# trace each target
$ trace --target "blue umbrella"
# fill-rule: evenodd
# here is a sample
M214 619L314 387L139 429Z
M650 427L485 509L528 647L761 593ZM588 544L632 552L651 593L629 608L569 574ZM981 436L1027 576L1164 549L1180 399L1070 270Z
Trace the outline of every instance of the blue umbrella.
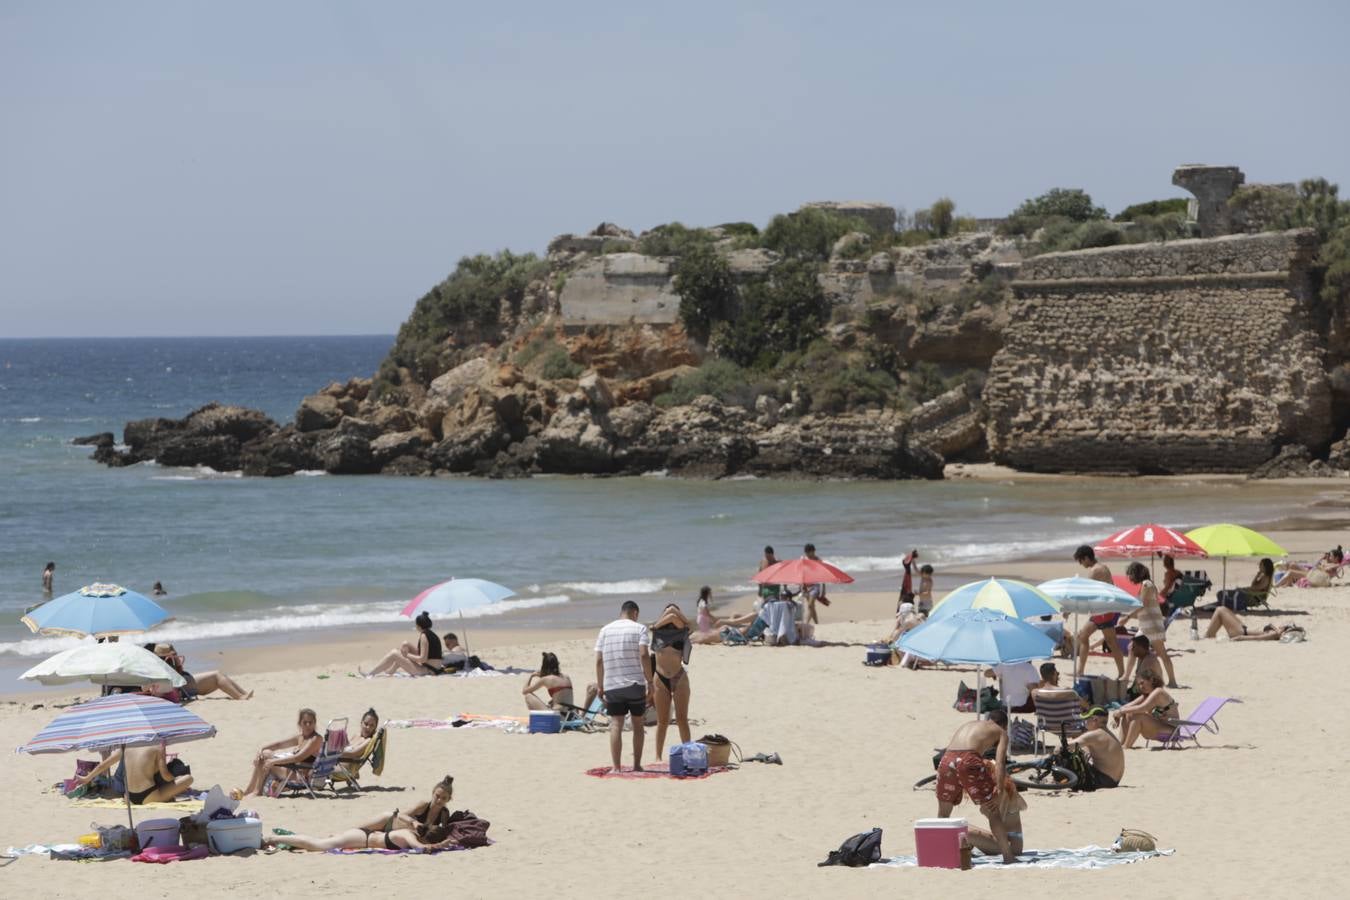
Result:
M183 707L160 698L144 694L115 694L90 701L65 710L27 743L18 748L18 752L33 754L65 752L76 750L105 750L203 739L215 736L216 728ZM130 796L125 792L129 823L131 819Z
M1039 585L1039 589L1059 602L1063 611L1069 613L1094 615L1112 612L1128 612L1142 607L1141 601L1127 592L1113 584L1080 576L1074 576L1045 582Z
M447 614L498 602L515 595L514 591L501 585L479 578L461 578L440 583L421 592L400 611L402 615L411 617L421 612L432 614Z
M972 609L989 609L1017 619L1057 614L1060 610L1058 602L1030 584L1010 579L990 578L964 585L952 591L935 604L928 617L929 621L941 620L958 611Z
M930 620L906 633L898 642L901 649L923 659L952 663L988 666L1046 658L1052 655L1056 644L1052 639L1026 622L986 609L971 609L954 612L941 619Z
M34 632L43 634L103 637L142 632L170 618L167 611L145 596L117 585L100 583L87 586L48 602L31 611L20 620Z

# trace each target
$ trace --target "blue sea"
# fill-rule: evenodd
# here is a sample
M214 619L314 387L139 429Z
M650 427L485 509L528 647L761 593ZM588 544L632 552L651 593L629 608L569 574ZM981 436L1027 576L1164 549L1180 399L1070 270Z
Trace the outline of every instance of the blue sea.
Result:
M41 598L42 565L55 560L57 595L93 582L116 582L144 592L161 580L174 620L160 628L166 640L212 646L241 641L313 640L336 627L349 633L398 623L401 604L425 587L453 576L487 578L513 587L519 597L471 615L492 615L499 625L598 624L608 619L623 597L652 604L691 599L703 583L722 596L746 591L763 545L774 544L782 557L796 555L806 540L872 587L895 585L901 554L916 546L938 567L1065 553L1140 520L1192 525L1215 521L1271 520L1296 511L1301 500L1279 485L1106 479L871 483L867 482L693 481L651 475L628 478L545 477L515 481L312 475L265 479L144 464L117 470L96 465L71 438L105 430L120 436L126 420L152 416L178 417L212 400L260 408L279 421L290 419L299 400L330 382L373 372L393 341L391 336L366 337L0 340L0 683L14 684L11 673L71 643L69 639L34 636L17 620Z

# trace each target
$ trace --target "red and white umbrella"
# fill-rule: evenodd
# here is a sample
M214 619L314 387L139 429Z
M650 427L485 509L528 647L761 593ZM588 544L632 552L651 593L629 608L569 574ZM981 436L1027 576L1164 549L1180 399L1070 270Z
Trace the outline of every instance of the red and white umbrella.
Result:
M752 580L759 584L776 584L780 585L803 584L836 584L851 583L855 580L840 569L822 560L804 557L797 559L781 561L760 571L753 576Z
M1205 559L1208 555L1200 545L1176 530L1157 524L1142 524L1119 532L1096 544L1093 549L1098 556L1120 558L1136 558L1151 557L1155 554Z

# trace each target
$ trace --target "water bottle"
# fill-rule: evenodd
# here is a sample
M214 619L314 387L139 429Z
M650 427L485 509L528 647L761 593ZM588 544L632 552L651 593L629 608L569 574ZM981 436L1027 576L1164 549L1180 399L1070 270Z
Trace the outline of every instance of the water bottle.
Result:
M1190 638L1193 640L1199 640L1200 636L1198 626L1198 620L1193 611L1192 614L1190 624Z

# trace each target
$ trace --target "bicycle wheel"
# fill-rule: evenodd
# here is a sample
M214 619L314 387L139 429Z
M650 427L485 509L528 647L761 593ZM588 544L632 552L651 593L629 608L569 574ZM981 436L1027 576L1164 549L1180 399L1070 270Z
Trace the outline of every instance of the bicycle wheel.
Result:
M937 778L936 773L914 782L913 790L921 790L933 785Z
M1078 783L1077 774L1066 768L1033 763L1010 764L1007 768L1008 775L1019 789L1048 790L1066 790L1075 788Z

